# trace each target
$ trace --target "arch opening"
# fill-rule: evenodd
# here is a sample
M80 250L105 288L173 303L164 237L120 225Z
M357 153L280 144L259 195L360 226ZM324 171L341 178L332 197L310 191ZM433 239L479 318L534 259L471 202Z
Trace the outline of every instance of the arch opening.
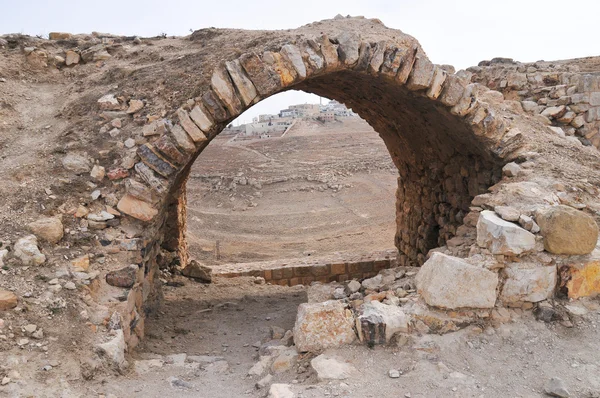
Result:
M341 69L311 77L276 91L268 96L292 89L300 90L336 100L349 106L371 125L383 140L398 171L398 188L396 194L396 228L395 245L398 250L398 261L400 265L418 266L423 263L429 250L443 245L456 234L469 210L472 198L484 192L500 178L500 162L494 158L461 117L451 113L445 106L418 92L413 91L386 76L375 76L350 69ZM162 246L166 250L179 252L182 265L188 261L188 248L185 240L186 204L185 186L194 160L204 150L205 144L178 176L169 195L166 220L161 234L164 238ZM236 114L221 100L220 109L229 115L216 125L211 138L218 134L242 112L254 105L242 106Z

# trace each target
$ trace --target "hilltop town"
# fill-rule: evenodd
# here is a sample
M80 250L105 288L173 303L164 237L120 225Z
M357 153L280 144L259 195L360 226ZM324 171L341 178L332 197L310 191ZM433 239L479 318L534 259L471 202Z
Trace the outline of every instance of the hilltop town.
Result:
M326 123L343 120L347 118L358 117L358 115L341 103L334 100L329 100L328 104L302 104L290 105L286 108L281 110L276 114L262 114L253 118L252 122L235 126L231 124L223 130L222 134L227 135L236 135L235 140L243 140L259 138L279 137L284 135L295 122L299 120L312 120Z

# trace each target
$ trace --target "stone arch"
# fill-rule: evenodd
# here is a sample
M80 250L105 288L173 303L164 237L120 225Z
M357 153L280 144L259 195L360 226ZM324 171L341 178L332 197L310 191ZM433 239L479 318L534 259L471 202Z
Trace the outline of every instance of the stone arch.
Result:
M454 73L453 67L433 65L414 38L386 28L374 37L362 37L360 32L341 28L327 35L294 37L284 34L267 39L261 48L253 47L246 52L213 57L206 63L193 98L187 100L166 117L143 126L143 135L149 139L135 150L140 161L134 165L135 177L127 180L117 208L134 222L139 222L143 237L137 281L129 292L127 310L122 312L125 324L135 322L138 336L144 324L138 320L153 308L160 294L157 276L162 250L178 251L181 264L187 264L187 250L185 242L185 185L192 164L215 136L240 114L261 100L290 89L304 90L344 102L356 111L381 135L399 172L397 196L396 235L395 241L401 265L418 265L424 263L428 251L442 245L460 232L460 228L470 219L472 228L478 213L470 210L472 198L483 193L500 179L502 166L511 159L522 142L522 135L510 131L505 114L512 114L509 106L499 107L503 95L471 81L468 72ZM130 340L131 331L126 331L126 340L134 346L136 339Z
M134 167L139 175L159 196L155 206L140 204L149 207L150 213L141 218L161 231L163 247L172 250L184 248L185 198L184 187L191 165L210 141L231 121L260 100L292 88L330 97L348 104L372 125L384 140L399 171L399 177L396 245L400 251L402 263L422 263L428 250L438 246L454 235L467 212L471 199L484 191L498 179L501 161L497 142L505 127L487 104L477 99L476 94L487 89L469 83L468 76L451 73L452 69L432 64L414 38L370 42L351 32L344 32L335 38L324 36L282 45L278 50L244 54L234 59L220 61L213 71L209 86L199 97L188 101L175 112L175 122L160 120L147 127L165 130L157 139L138 148L137 153L142 161ZM127 195L120 208L127 213L126 203L133 195ZM185 262L185 250L181 250L182 256Z

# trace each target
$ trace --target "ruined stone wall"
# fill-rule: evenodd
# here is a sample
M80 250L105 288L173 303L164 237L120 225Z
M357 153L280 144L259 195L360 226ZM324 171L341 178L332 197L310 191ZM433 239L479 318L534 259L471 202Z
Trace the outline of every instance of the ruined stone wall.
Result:
M504 94L507 99L520 101L525 112L535 116L537 120L547 125L556 127L555 132L562 136L577 138L584 145L592 145L600 149L600 63L593 59L585 59L565 61L524 63L516 62L509 59L498 58L491 61L483 61L476 67L467 68L473 74L472 81L481 83Z

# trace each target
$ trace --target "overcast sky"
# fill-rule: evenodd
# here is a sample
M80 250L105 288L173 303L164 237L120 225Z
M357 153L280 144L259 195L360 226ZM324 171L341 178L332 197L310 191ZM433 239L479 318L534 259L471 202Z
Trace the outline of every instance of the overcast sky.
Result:
M378 18L387 26L398 29L417 38L432 61L439 64L451 64L460 69L494 57L509 57L520 61L553 60L600 55L600 0L565 0L506 0L500 1L462 0L356 0L334 1L312 0L293 1L259 0L104 0L100 1L78 0L0 0L0 33L21 33L33 35L45 35L53 31L84 33L95 31L126 35L153 36L163 33L170 35L187 35L192 30L209 27L256 29L284 29L293 28L318 20L333 18L337 14ZM304 94L287 93L276 96L253 107L245 119L260 113L274 112L291 102L314 102L319 100Z

